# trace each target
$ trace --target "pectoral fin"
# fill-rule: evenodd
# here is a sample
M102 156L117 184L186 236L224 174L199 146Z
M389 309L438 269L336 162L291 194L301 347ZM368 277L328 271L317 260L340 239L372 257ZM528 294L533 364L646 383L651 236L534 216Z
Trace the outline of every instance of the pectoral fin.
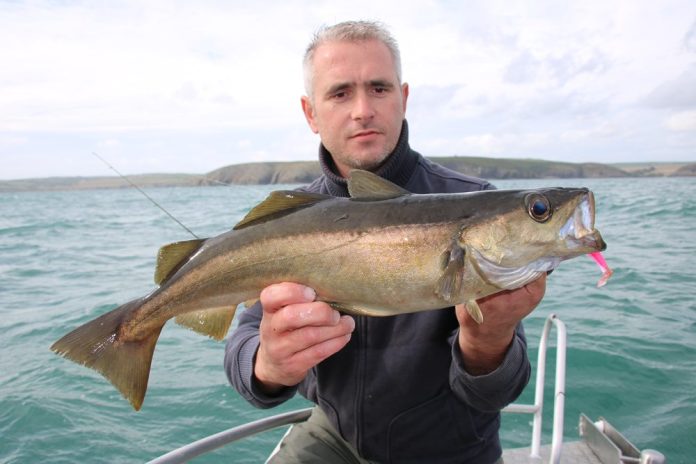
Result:
M465 250L455 244L452 249L445 252L442 258L443 273L439 280L435 291L437 295L446 301L454 305L458 303L457 299L459 296L462 286L465 263Z

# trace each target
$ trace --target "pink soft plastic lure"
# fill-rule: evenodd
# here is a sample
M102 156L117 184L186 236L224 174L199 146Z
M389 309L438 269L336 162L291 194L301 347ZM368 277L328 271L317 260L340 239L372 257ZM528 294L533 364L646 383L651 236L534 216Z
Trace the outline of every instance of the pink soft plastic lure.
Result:
M605 285L608 279L612 276L613 272L608 266L601 252L597 251L599 252L595 252L588 254L598 265L603 272L603 274L597 283L597 287L601 287Z

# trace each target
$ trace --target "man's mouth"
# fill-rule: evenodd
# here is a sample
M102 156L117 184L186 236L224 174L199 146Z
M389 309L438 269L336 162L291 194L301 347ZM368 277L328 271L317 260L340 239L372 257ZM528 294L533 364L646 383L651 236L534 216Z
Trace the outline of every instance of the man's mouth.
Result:
M379 133L381 132L374 130L364 130L353 133L350 137L352 139L357 139L369 137L377 135L381 134Z

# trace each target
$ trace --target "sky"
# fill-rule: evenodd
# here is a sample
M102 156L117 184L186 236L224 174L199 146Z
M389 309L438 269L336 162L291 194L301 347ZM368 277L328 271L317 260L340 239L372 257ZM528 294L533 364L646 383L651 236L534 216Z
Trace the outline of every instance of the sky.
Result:
M468 1L353 0L349 2L299 0L98 1L0 1L0 146L0 179L115 175L91 153L98 153L123 173L205 173L226 165L250 162L316 160L319 139L308 127L301 110L300 97L304 94L301 61L306 46L317 28L346 20L375 20L384 23L400 43L404 80L411 87L407 110L412 148L427 156L477 156L610 163L667 161L696 162L696 4L693 0Z

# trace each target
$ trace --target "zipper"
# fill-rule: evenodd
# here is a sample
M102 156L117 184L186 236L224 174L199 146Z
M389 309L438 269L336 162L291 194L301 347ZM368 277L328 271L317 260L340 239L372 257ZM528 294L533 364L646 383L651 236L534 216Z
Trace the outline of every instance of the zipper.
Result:
M367 318L360 316L356 320L357 330L359 335L357 351L356 353L357 359L357 381L354 407L355 423L356 450L361 454L363 437L362 434L363 426L363 400L365 380L367 337Z

